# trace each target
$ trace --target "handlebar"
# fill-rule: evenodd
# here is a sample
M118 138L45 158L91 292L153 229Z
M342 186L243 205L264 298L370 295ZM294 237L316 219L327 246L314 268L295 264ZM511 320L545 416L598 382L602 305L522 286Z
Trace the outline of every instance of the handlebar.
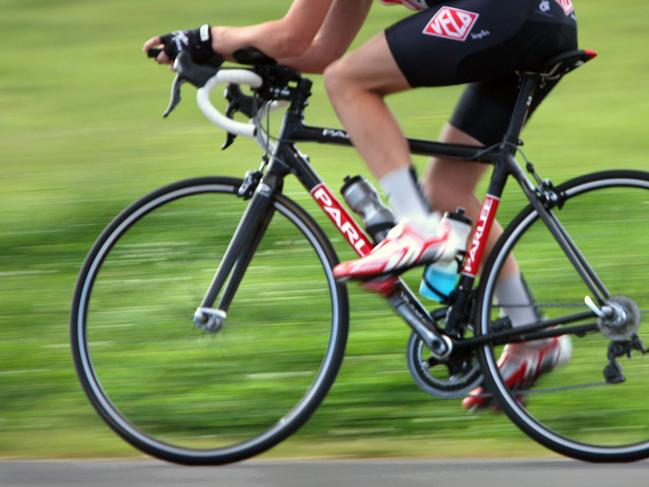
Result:
M229 147L238 135L254 138L262 137L264 144L268 143L264 130L254 121L262 114L285 107L291 95L288 84L300 79L298 74L289 68L278 66L273 60L254 48L249 48L236 53L237 60L254 63L255 69L222 69L219 65L194 63L188 52L180 52L172 65L176 75L172 85L170 103L163 117L168 116L179 103L181 99L181 87L186 81L197 88L196 100L201 111L209 121L229 133L223 148ZM230 104L226 113L221 113L211 102L210 95L218 86L227 85L226 96ZM243 113L253 120L247 123L239 122L232 119L233 115L238 112ZM245 95L241 92L240 85L248 86L257 92L251 96ZM146 54L152 58L161 51L153 49Z
M252 137L256 136L256 129L255 124L239 122L233 120L217 110L211 102L210 95L216 87L226 84L246 85L252 88L260 88L263 83L263 79L257 74L249 70L241 69L234 69L232 70L221 70L198 89L196 97L198 105L203 114L214 124L231 134Z

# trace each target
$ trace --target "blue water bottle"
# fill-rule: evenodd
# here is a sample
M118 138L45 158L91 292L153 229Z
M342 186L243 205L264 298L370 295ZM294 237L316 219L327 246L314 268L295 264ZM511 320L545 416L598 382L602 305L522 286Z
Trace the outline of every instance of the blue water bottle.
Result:
M424 274L420 285L419 292L425 298L442 303L447 303L452 293L456 288L459 277L461 262L460 256L456 255L451 261L439 261L425 267ZM458 249L458 254L466 251L467 240L471 231L471 220L466 217L463 208L458 208L457 212L443 215L447 219L452 228L454 240L447 243Z
M459 264L454 261L450 263L437 263L426 266L422 280L420 285L419 292L425 298L442 303L447 302L451 294L455 289L459 276Z

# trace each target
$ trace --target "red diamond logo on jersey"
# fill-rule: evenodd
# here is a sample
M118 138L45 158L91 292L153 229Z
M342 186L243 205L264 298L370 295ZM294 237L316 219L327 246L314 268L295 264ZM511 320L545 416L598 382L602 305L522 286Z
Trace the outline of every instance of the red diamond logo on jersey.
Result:
M573 3L572 5L572 0L555 0L562 8L566 16L571 14L574 10Z
M479 16L479 14L452 7L443 6L435 15L427 25L423 32L424 34L464 42L467 38Z

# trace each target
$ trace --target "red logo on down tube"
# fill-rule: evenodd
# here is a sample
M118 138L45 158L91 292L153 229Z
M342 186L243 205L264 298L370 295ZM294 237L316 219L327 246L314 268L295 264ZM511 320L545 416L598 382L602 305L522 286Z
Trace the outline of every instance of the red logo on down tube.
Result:
M340 204L325 185L321 183L311 190L311 195L332 221L354 249L361 257L368 255L373 248L373 244L368 239L364 233L346 211Z
M424 29L423 34L464 42L467 38L480 14L456 8L444 6L438 11Z
M463 273L472 277L474 277L478 274L483 255L486 245L487 239L493 223L500 200L496 197L491 195L486 195L481 211L465 261Z

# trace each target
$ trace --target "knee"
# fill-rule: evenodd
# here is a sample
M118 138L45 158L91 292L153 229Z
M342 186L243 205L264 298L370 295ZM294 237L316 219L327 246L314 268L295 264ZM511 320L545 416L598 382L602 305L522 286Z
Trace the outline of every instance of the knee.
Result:
M334 99L342 96L353 84L353 78L351 75L351 70L344 59L340 59L330 64L325 70L323 74L324 74L325 87L330 99L334 100Z
M474 192L474 184L467 181L469 174L464 174L457 168L457 164L462 164L455 161L435 160L429 167L424 182L424 186L426 194L430 201L433 208L437 211L453 211L458 207L465 207L475 199Z

